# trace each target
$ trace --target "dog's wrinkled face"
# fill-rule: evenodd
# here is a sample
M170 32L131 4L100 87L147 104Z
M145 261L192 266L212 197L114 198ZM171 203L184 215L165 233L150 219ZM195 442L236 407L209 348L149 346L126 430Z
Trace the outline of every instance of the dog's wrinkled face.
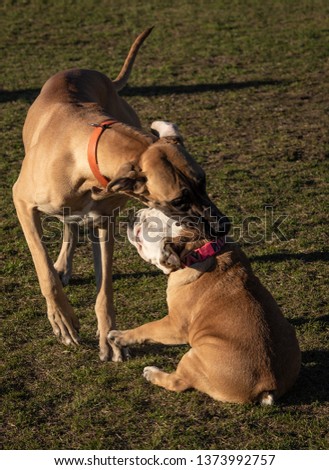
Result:
M156 121L152 126L152 130L157 132L159 139L152 144L141 156L137 168L129 167L129 173L111 182L109 186L111 190L125 192L137 198L150 207L158 209L170 217L180 220L181 225L192 226L200 233L205 234L209 237L214 238L225 235L229 229L229 222L212 202L207 194L206 189L205 173L197 163L188 153L184 146L183 141L175 125L161 121Z
M127 232L129 241L135 246L140 256L146 261L156 266L167 274L180 267L180 259L170 247L170 241L175 238L179 237L184 230L177 221L168 217L162 212L153 208L138 210L137 217L130 220Z

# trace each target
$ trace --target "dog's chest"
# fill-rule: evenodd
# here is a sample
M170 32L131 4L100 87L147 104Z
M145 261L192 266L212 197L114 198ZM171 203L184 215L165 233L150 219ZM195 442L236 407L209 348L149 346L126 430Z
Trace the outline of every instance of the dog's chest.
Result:
M63 208L62 213L60 214L56 214L56 217L60 219L62 222L69 223L75 223L82 226L87 225L97 225L95 226L101 225L101 219L105 216L98 212L91 202L91 203L86 206L83 210L77 211L72 211L71 208Z
M123 206L122 198L111 197L101 201L95 201L91 199L84 201L83 205L68 204L63 205L59 208L52 206L51 204L39 205L38 209L42 212L53 217L57 218L64 223L74 223L83 226L91 225L96 227L100 227L108 224L109 218L118 214L113 214Z

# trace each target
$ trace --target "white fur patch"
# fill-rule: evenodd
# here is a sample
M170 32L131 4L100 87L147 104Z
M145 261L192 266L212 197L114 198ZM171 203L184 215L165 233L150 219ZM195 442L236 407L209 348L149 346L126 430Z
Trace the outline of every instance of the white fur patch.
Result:
M144 368L143 372L143 376L146 380L151 381L152 381L153 374L159 371L160 369L154 366L148 366Z
M163 256L163 240L166 238L173 238L179 236L182 231L182 227L174 220L168 217L160 211L153 208L138 210L138 218L135 223L133 229L128 228L128 239L136 248L140 256L146 261L156 266L166 274L170 273L171 269L162 264Z
M266 406L270 406L274 404L274 399L273 394L269 393L267 393L263 395L260 402L262 406L263 405Z
M162 137L176 137L181 138L181 136L178 130L178 127L173 123L165 121L154 121L151 125L151 129L155 130L159 135L160 139Z

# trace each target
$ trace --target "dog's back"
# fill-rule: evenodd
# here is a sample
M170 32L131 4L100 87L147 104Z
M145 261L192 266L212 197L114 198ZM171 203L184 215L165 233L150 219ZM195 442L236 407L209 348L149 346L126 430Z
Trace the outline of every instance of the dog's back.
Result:
M144 41L154 28L149 28L138 36L131 47L121 70L116 79L112 81L104 74L95 70L79 69L72 69L60 72L49 78L42 88L40 94L30 108L23 129L23 139L26 152L37 143L39 136L49 125L49 120L53 117L51 127L57 132L61 131L61 124L65 122L65 128L71 133L70 124L77 126L80 119L86 118L90 121L95 115L95 121L99 122L102 117L111 116L119 121L136 127L140 127L139 119L133 108L117 93L126 85L139 49Z

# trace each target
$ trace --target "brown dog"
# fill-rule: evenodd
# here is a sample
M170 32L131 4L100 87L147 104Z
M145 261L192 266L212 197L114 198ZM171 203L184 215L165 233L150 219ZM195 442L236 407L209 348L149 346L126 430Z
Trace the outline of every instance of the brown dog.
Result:
M106 360L112 355L107 340L107 333L116 325L112 297L111 270L112 264L114 215L125 203L128 197L135 197L147 205L157 207L173 215L185 214L190 219L201 218L209 232L212 215L216 217L215 230L225 230L224 221L218 222L222 216L209 199L205 191L204 173L185 149L177 129L174 125L158 120L151 126L158 136L140 130L140 122L135 112L117 93L127 82L138 49L152 29L143 32L133 44L122 69L116 80L112 81L98 71L76 69L60 72L49 79L43 87L40 94L29 110L23 130L23 138L26 154L19 177L13 189L15 207L34 261L42 293L46 297L48 317L55 333L66 344L77 344L79 323L63 291L61 283L67 284L71 273L72 259L77 239L78 222L92 225L93 248L98 292L95 308L97 318L101 360ZM41 213L59 217L64 223L64 235L62 249L54 266L50 259L42 240ZM121 361L121 351L114 347L112 360Z
M139 218L128 231L129 238L143 258L157 266L169 275L167 294L169 316L127 331L111 331L108 336L110 343L123 348L135 343L154 342L166 344L190 344L191 348L182 358L175 372L168 374L155 367L145 367L143 376L149 381L170 390L179 392L192 387L206 393L217 400L237 403L258 402L270 405L294 384L300 369L300 351L293 327L286 321L274 299L254 274L246 257L236 244L222 238L208 244L205 240L186 241L191 237L174 221L155 209L139 210Z

